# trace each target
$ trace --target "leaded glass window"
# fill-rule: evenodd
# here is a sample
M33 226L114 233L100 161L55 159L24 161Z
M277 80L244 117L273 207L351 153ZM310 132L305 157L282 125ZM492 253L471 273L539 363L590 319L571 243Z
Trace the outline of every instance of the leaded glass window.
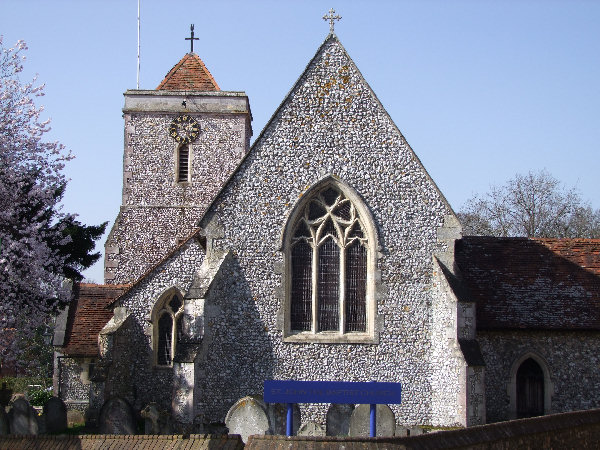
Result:
M368 240L359 214L354 204L338 189L329 186L317 193L307 204L292 228L290 247L290 332L310 332L363 333L367 331L367 274Z
M183 318L183 302L179 294L170 294L167 298L156 314L155 348L156 364L160 366L170 366L172 362L177 346L182 336Z

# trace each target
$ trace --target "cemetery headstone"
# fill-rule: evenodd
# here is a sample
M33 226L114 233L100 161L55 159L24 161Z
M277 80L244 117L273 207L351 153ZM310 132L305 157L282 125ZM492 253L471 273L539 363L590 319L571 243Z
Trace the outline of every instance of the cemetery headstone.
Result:
M355 408L353 404L331 404L328 410L326 418L326 436L349 436L350 418Z
M409 429L410 433L410 436L416 436L424 434L424 432L423 428L419 427L413 427Z
M59 433L65 431L67 428L67 408L64 402L59 397L51 397L45 404L43 408L43 415L45 423L45 433Z
M70 426L76 424L81 424L85 423L85 417L82 411L71 409L67 411L67 420L68 426Z
M361 404L356 407L353 412L350 419L349 435L353 437L368 437L370 433L369 427L370 409L370 404ZM394 436L396 427L394 414L388 405L381 404L377 404L376 409L376 436L380 437L387 436Z
M325 427L320 424L313 422L308 422L303 424L300 428L297 433L298 436L317 436L321 437L326 435L325 431Z
M10 410L8 414L10 429L10 434L21 435L37 435L39 431L37 416L38 417L37 413L25 398L17 398L10 406Z
M134 416L134 412L130 404L125 399L118 397L113 397L105 402L101 410L99 418L99 433L104 434L133 435L136 431Z
M141 417L144 418L145 424L145 429L144 431L146 435L155 435L172 434L172 429L170 415L166 412L161 410L156 403L152 402L147 405L140 413Z
M275 435L286 435L287 413L287 405L280 403L267 403L267 413L270 426L269 433ZM293 434L296 435L300 427L301 421L300 409L297 404L293 404L293 424L292 426Z
M256 434L263 435L268 433L269 429L269 422L267 412L267 407L261 399L257 397L246 396L237 401L229 410L225 419L225 424L229 430L229 434L240 434L243 442L246 443L250 435Z
M405 437L409 435L409 428L408 428L404 426L398 426L396 427L395 436L401 437Z
M8 417L5 411L3 406L0 405L0 436L4 435L8 435L10 432L9 422Z

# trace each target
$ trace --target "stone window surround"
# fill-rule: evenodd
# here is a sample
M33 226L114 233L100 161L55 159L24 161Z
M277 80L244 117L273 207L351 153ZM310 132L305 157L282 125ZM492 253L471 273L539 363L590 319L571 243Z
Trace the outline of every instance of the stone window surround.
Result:
M153 357L152 362L154 367L158 369L169 369L173 367L172 361L176 351L177 320L184 312L184 294L178 289L173 286L162 293L155 303L151 313L152 335L152 347ZM175 294L180 298L182 305L173 318L173 323L171 340L171 363L167 365L162 365L158 364L159 321L161 314L165 309L166 304Z
M175 184L184 186L188 185L192 183L192 176L193 154L193 146L191 142L184 144L176 144L174 148L174 168L173 177ZM188 162L187 181L179 181L179 151L183 146L187 146L188 150Z
M507 387L507 392L509 396L509 419L517 419L517 372L524 361L531 358L539 365L542 370L544 377L544 414L546 415L551 413L551 400L554 393L554 386L552 382L550 373L547 362L540 355L533 351L528 351L514 361L510 370L509 381Z
M379 343L379 321L377 316L376 295L376 282L381 278L377 265L377 259L379 255L379 239L376 226L370 211L362 198L352 187L335 176L330 175L321 180L304 192L293 208L287 219L281 234L281 248L284 258L284 265L282 281L283 291L282 310L280 314L283 318L282 324L283 341L289 343L304 343L308 342L329 343L354 343L375 344ZM345 195L354 206L358 214L368 241L367 252L366 332L360 332L342 333L337 331L315 332L311 331L291 332L291 244L296 224L305 208L316 194L328 188L332 187Z

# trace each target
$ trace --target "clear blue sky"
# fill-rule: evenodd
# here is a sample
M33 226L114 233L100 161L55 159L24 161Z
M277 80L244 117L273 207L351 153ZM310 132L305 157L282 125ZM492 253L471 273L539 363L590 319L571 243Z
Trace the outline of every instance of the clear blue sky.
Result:
M153 89L189 48L189 24L194 23L198 40L194 47L223 90L243 90L249 95L256 138L330 30L321 18L332 6L343 18L336 26L336 34L454 209L459 210L467 198L517 174L545 168L568 187L577 186L584 198L599 209L600 131L600 2L590 1L293 1L141 1L141 89ZM136 87L137 0L69 1L0 0L0 31L7 47L22 38L30 48L23 81L37 73L46 86L46 96L40 99L53 123L52 139L61 140L77 157L66 168L70 183L64 199L64 211L76 213L84 223L95 224L115 218L121 201L123 136L123 91ZM101 262L85 274L101 283L103 275Z

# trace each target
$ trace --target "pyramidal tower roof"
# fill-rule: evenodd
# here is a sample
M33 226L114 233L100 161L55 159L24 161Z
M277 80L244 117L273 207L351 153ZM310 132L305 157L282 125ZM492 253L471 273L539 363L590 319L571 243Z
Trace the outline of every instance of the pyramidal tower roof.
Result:
M215 80L202 61L196 53L191 52L186 54L169 72L155 90L183 90L206 91L221 91Z

